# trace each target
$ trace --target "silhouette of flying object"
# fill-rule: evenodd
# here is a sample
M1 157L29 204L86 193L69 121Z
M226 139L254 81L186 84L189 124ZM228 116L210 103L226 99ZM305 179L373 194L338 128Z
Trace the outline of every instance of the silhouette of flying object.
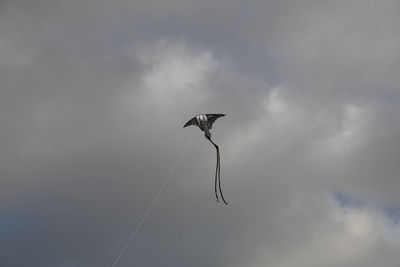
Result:
M220 117L222 117L226 115L224 114L219 113L217 114L199 114L188 121L183 127L184 128L188 126L193 125L197 126L203 131L206 138L213 144L216 149L217 155L217 162L215 176L215 193L217 202L219 202L219 199L217 191L217 183L219 188L219 192L224 203L227 205L228 203L225 199L222 193L221 185L220 172L220 157L219 146L216 144L211 140L211 136L210 129L212 129L212 126L215 121Z
M187 122L183 127L184 128L188 126L193 125L198 126L201 130L205 132L205 135L207 139L211 138L211 134L209 130L212 129L212 124L220 117L222 117L226 115L224 114L199 114Z

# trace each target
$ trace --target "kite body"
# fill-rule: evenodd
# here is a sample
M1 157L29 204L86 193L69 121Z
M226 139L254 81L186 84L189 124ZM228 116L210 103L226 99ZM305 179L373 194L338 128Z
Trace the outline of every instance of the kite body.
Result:
M217 163L215 177L215 193L217 201L219 202L219 199L217 191L217 186L218 184L220 194L222 199L225 204L229 204L228 203L224 198L221 188L220 171L220 157L219 146L214 143L211 139L211 136L210 129L212 129L212 124L220 117L222 117L226 115L224 114L199 114L187 122L183 127L184 128L188 126L193 125L197 126L203 131L206 138L215 146L217 153Z
M210 129L212 129L212 124L220 117L222 117L226 115L224 114L199 114L187 122L184 126L184 128L188 126L193 125L198 126L201 130L205 132L205 137L209 139L211 136Z

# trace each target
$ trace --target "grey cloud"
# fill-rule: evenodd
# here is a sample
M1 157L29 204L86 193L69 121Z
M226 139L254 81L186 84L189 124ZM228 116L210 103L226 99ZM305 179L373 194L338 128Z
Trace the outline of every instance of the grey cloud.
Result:
M397 71L400 67L398 2L388 0L368 3L359 0L345 1L213 1L41 1L4 1L0 3L0 147L0 266L110 266L134 227L144 214L194 130L194 138L180 165L134 241L117 266L145 265L206 266L293 266L394 266L399 260L400 235L398 225L392 224L384 208L400 206L398 173L399 97ZM198 112L223 112L228 114L213 127L214 140L221 145L223 190L232 205L226 207L218 205L213 200L213 173L215 153L197 129L182 129L183 122ZM334 198L337 191L360 200L364 206L347 207Z

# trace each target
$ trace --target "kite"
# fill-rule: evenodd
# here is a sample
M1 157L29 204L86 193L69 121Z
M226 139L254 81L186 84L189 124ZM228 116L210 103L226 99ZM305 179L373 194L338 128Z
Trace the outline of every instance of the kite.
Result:
M193 118L188 121L183 127L184 128L188 126L193 125L197 126L203 131L206 138L213 144L216 149L217 155L217 160L215 176L215 193L217 202L220 202L219 199L217 191L217 183L220 195L223 201L227 206L229 204L228 203L225 199L222 193L221 185L220 172L220 157L219 146L212 141L211 136L210 129L212 129L212 124L220 117L222 117L226 115L224 114L199 114Z

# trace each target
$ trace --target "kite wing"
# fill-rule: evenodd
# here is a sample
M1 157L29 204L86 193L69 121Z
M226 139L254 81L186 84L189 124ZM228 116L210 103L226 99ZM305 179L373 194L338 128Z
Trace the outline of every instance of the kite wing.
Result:
M196 118L197 117L194 117L188 121L183 127L184 128L191 125L199 126L198 122Z
M212 126L212 125L216 120L217 119L220 117L222 117L226 115L224 114L206 114L207 118L207 120L209 123L209 127L211 130Z

